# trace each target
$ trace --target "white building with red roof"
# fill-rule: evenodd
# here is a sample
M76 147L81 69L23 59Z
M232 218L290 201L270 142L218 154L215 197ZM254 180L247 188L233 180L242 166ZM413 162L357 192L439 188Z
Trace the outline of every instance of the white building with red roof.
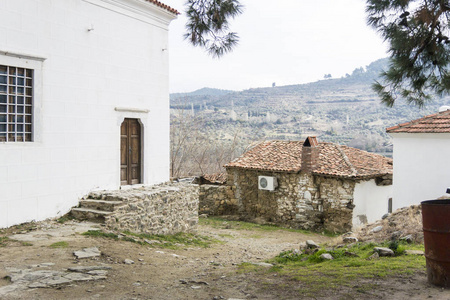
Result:
M169 180L169 104L168 31L170 22L177 17L178 11L156 0L67 0L62 1L32 0L0 1L0 228L34 220L40 220L65 214L78 203L79 198L96 189L116 189L123 185L161 183Z
M338 144L318 142L315 137L309 137L304 141L265 141L258 144L238 158L225 166L228 174L227 184L232 187L235 199L229 202L235 205L234 212L245 218L262 218L266 221L289 225L295 227L343 232L381 218L388 210L389 200L392 196L392 159L376 154Z
M393 184L394 188L393 201L393 208L395 209L414 204L418 204L422 201L434 199L443 195L450 186L450 111L445 107L438 113L432 114L419 119L391 127L386 130L393 138L393 147L394 171Z

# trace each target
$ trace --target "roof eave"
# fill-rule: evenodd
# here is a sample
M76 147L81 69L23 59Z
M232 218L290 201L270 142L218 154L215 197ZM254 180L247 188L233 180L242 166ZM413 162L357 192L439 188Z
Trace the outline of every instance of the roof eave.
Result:
M257 168L249 167L231 166L226 165L224 166L226 169L233 168L242 170L257 171L265 172L284 173L295 174L300 172L300 170L291 170L273 169Z

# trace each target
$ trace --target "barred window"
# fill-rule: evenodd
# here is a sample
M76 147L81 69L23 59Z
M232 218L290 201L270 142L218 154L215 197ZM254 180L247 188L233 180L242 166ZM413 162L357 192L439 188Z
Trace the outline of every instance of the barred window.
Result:
M3 65L0 65L0 142L25 142L32 141L33 119L33 70L29 69Z

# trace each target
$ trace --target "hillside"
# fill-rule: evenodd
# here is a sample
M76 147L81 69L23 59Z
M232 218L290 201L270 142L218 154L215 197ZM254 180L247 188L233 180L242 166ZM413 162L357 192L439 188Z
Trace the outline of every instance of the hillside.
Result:
M252 142L268 139L301 140L310 135L316 135L319 140L339 143L365 150L389 155L392 150L391 138L384 132L387 127L437 112L439 107L450 102L450 98L435 99L421 109L399 101L393 108L388 108L381 104L376 94L372 91L371 86L381 72L387 65L387 59L380 59L363 68L359 68L342 78L322 80L313 83L265 88L258 88L235 92L222 93L212 89L180 95L171 95L172 127L175 131L181 120L194 122L197 134L202 136L203 144L221 145L225 148L232 146L234 155L238 155ZM224 160L233 158L231 154Z

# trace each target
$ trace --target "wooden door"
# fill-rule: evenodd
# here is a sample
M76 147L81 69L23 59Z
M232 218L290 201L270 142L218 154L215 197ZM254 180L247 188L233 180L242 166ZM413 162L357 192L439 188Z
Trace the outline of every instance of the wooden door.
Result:
M141 127L139 121L136 119L125 119L121 126L121 185L128 185L141 183Z

